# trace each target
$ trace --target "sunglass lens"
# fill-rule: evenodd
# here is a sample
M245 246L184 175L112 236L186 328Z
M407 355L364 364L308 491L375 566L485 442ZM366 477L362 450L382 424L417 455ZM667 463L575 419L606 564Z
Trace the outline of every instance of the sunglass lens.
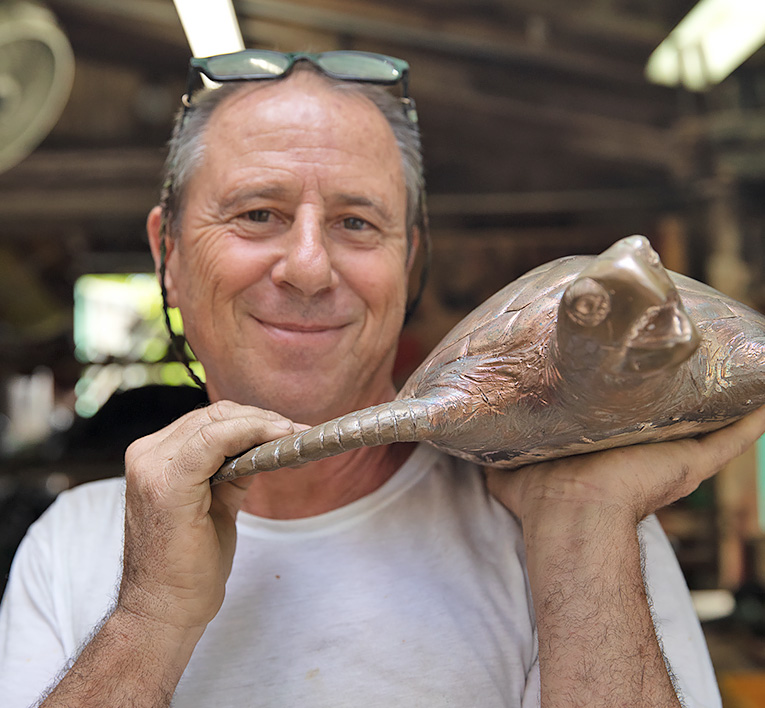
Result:
M290 58L278 52L256 51L244 51L231 54L212 57L208 60L208 68L211 73L220 78L232 77L251 78L279 76L287 69L290 63Z
M355 52L329 52L322 55L318 62L322 69L339 78L387 82L395 83L400 79L401 75L400 71L384 58Z

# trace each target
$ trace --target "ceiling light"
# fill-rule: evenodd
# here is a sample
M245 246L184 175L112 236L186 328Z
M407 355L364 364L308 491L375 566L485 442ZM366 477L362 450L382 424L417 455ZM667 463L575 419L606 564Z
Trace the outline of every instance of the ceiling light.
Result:
M646 76L651 82L672 86L683 84L687 89L697 91L704 90L721 81L726 77L765 43L765 2L761 0L701 0L697 4L650 56L646 69Z
M245 47L231 0L173 0L194 57L203 57L239 51ZM203 76L203 80L207 86L219 86Z

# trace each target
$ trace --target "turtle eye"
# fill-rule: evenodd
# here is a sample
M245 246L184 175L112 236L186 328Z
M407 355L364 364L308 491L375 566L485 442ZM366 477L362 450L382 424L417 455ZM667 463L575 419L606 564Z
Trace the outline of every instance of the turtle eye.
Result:
M576 279L566 290L563 297L563 303L567 316L576 324L583 327L594 327L602 323L609 314L611 309L609 293L601 284L589 277Z

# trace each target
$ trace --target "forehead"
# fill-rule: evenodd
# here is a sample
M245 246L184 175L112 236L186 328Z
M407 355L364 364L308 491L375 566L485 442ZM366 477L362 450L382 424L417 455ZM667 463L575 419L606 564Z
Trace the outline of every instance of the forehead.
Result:
M388 121L370 99L357 92L329 84L320 76L308 71L299 71L282 80L249 83L224 100L215 110L205 131L205 162L208 157L243 158L266 161L275 156L283 157L288 152L295 160L318 161L328 168L334 165L347 168L353 166L404 183L400 152Z

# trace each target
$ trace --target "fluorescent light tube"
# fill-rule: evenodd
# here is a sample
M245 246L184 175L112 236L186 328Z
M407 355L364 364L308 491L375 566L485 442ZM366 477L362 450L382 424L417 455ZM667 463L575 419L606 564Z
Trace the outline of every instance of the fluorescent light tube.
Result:
M682 84L690 90L698 91L720 82L765 43L765 0L701 0L697 4L650 56L646 69L646 76L652 82L672 86Z
M245 49L240 29L231 0L173 0L194 57L203 57L234 52ZM204 83L209 87L216 87L220 85L202 76Z

